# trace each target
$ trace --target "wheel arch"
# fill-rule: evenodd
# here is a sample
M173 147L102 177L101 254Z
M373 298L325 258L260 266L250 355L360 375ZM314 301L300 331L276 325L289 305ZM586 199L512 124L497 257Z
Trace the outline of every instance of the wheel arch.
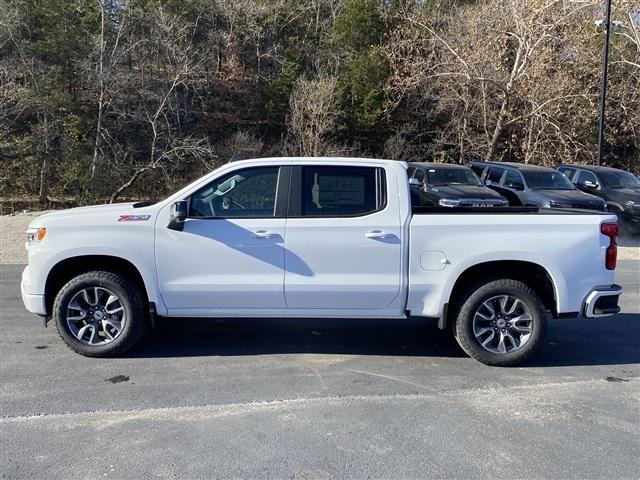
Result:
M558 316L558 292L552 276L545 267L533 262L522 260L496 260L479 263L469 267L460 274L454 284L449 297L447 312L455 311L457 301L466 289L482 281L489 281L494 279L507 278L521 281L533 289L540 297L545 309L551 311L554 316ZM439 324L440 328L445 328L448 320L444 315Z
M80 255L63 259L54 265L49 272L45 284L45 304L47 312L51 312L56 295L65 284L73 278L85 272L96 270L104 270L123 274L139 288L140 292L143 296L143 301L149 303L149 293L140 270L130 261L120 257L108 255Z

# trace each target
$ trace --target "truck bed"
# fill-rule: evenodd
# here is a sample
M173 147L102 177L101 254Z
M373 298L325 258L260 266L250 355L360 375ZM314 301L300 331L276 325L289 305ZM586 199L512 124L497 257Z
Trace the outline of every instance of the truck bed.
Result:
M456 215L465 214L489 214L506 215L521 214L530 215L534 214L547 215L610 215L610 213L591 210L577 209L541 208L537 207L452 207L430 206L416 206L412 205L412 213L415 215L440 214Z
M558 312L578 312L586 295L595 285L609 285L614 283L613 270L605 270L605 253L610 239L600 233L600 223L615 222L617 217L609 213L567 209L544 209L524 207L486 207L482 208L414 207L409 227L409 283L408 308L415 315L437 317L441 315L442 298L447 298L454 282L470 267L495 262L518 261L542 266L555 285Z

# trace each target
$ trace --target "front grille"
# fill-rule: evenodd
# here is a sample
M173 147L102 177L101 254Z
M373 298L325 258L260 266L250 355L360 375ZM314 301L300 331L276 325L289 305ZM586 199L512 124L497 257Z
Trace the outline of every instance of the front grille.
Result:
M460 199L460 206L467 207L490 207L505 206L506 204L504 201L495 199L496 200L490 199L478 199L471 198L467 199Z
M575 206L574 208L579 208L593 210L603 210L603 209L602 205L596 204L592 205Z

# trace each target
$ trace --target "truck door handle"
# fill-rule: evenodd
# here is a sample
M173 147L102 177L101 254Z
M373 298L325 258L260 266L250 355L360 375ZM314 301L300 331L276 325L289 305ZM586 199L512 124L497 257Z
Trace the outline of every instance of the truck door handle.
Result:
M255 238L259 238L264 239L272 237L276 235L272 232L271 232L264 230L259 230L254 232L252 235Z
M373 231L365 233L365 237L374 239L379 238L385 238L389 235L387 233L380 230L373 230Z

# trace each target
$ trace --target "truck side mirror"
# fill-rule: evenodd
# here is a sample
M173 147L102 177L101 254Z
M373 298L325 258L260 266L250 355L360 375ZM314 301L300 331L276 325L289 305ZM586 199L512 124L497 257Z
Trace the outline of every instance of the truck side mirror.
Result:
M421 182L416 178L410 178L409 181L409 185L414 187L418 187L422 186L422 182Z
M587 180L580 184L583 186L583 187L591 190L594 190L598 188L598 184Z
M178 231L182 231L184 227L184 222L188 215L188 202L183 200L175 202L171 207L170 221L167 228Z

